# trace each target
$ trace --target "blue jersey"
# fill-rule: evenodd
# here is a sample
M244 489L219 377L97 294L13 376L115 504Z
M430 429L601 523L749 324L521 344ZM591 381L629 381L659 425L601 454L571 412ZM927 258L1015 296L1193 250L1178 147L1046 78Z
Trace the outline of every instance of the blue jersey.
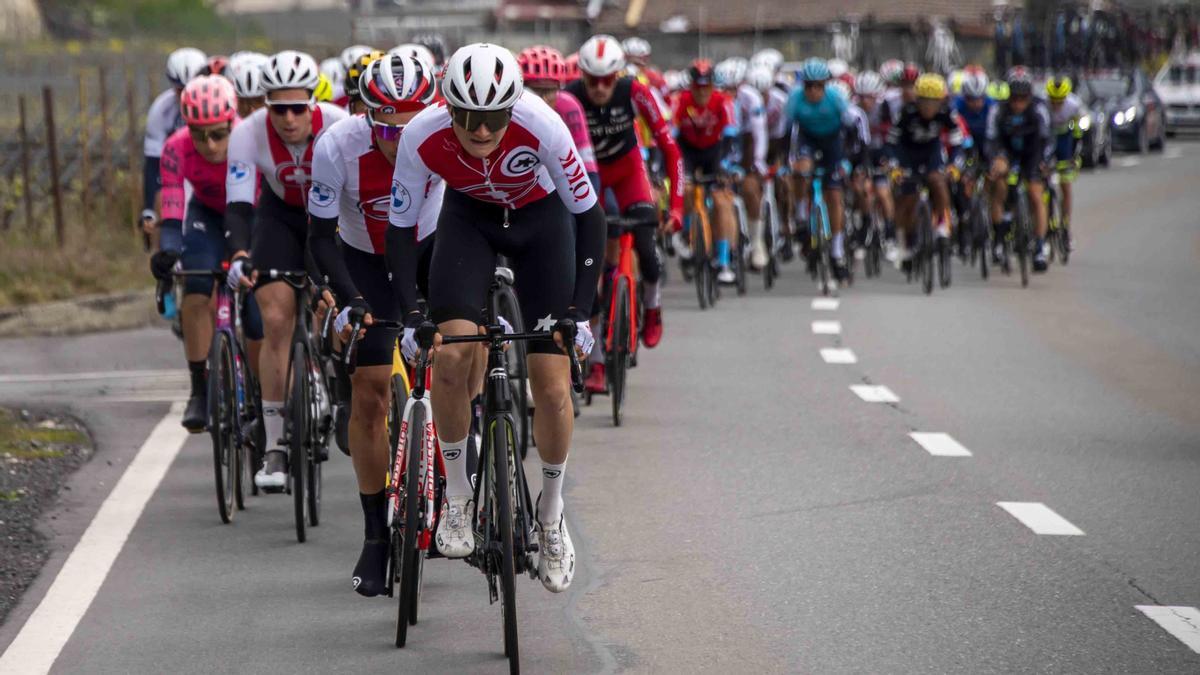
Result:
M805 97L803 87L798 87L791 93L787 107L787 116L804 136L815 137L828 137L840 133L843 126L843 119L849 104L840 94L830 87L825 87L824 98L816 104L810 103Z
M972 139L974 147L982 147L986 140L988 115L995 102L989 97L984 97L984 106L977 112L973 112L968 105L965 97L960 95L955 97L953 101L953 107L965 123Z

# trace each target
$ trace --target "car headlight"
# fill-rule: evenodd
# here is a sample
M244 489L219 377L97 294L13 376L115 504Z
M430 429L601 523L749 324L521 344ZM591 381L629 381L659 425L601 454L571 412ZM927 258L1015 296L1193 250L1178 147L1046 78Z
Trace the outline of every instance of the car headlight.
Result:
M1133 122L1136 117L1137 113L1137 109L1135 106L1131 106L1125 110L1125 116L1126 122Z
M1090 128L1091 124L1090 115L1086 115L1081 117L1079 121L1079 127L1082 131L1086 131Z
M1114 122L1117 126L1121 126L1125 124L1126 119L1125 117L1125 113L1122 111L1115 114L1114 118Z

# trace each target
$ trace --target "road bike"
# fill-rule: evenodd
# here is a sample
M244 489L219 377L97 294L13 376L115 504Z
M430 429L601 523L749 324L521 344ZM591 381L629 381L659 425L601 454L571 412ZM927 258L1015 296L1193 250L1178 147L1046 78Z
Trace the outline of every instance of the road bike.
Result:
M832 236L828 207L824 199L823 187L824 169L820 165L822 153L817 150L812 159L814 168L809 191L810 199L809 216L807 225L810 241L808 266L810 275L813 281L817 281L823 295L836 294L836 282L832 280L833 268L830 251Z
M770 290L773 286L780 273L781 258L784 248L788 245L782 233L781 222L781 217L775 194L775 184L776 168L771 168L763 183L763 194L761 210L763 244L768 258L762 270L764 288Z
M971 179L974 185L969 202L966 223L960 223L960 228L969 239L966 243L969 249L969 258L972 265L978 262L982 279L987 280L989 276L990 237L991 227L986 194L987 190L986 175L976 169Z
M1008 208L1012 209L1013 217L1013 226L1007 236L1017 256L1022 287L1027 287L1029 282L1029 267L1031 263L1031 246L1033 242L1033 219L1029 209L1027 180L1022 178L1019 171L1010 171L1007 177L1008 187ZM1007 273L1008 243L1005 247L1004 263Z
M916 229L916 247L906 271L906 278L910 282L915 278L920 280L925 294L931 294L934 286L935 264L937 268L939 284L942 288L950 286L952 258L947 239L937 240L933 230L933 216L928 187L923 167L916 170L905 169L901 174L901 179L906 189L915 189L918 199L913 220L913 224Z
M507 359L507 363L515 408L514 419L517 425L517 439L521 460L527 456L529 447L533 442L533 426L532 419L534 408L529 386L526 345L522 342L511 344ZM514 332L524 332L525 328L518 298L515 291L513 270L507 266L507 262L502 256L495 271L491 293L496 306L497 315L506 319Z
M713 252L714 248L713 229L711 221L712 187L717 180L716 176L694 176L691 188L692 210L688 230L692 254L690 267L701 310L714 306L720 295L716 279L716 260Z
M1048 240L1051 245L1050 250L1050 260L1058 259L1064 265L1068 264L1071 250L1071 240L1069 227L1062 216L1059 192L1060 186L1060 175L1057 171L1050 174L1045 180L1045 186L1043 198L1047 210Z

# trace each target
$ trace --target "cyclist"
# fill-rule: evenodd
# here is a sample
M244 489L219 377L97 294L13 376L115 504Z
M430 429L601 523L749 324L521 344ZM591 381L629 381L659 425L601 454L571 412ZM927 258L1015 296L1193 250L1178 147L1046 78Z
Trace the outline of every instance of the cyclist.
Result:
M767 164L780 173L782 178L789 172L788 161L791 141L787 108L791 87L780 71L783 61L782 55L775 49L764 49L753 56L750 62L751 74L758 68L764 68L772 73L772 82L766 90L762 90L767 118L768 139ZM782 179L773 181L779 214L781 233L787 241L791 241L792 186L790 180ZM794 255L793 248L789 245L783 247L781 254L784 261L791 260Z
M475 334L494 274L496 254L505 254L511 262L526 327L546 333L546 339L529 343L528 369L537 413L534 424L543 477L536 518L539 541L538 574L546 588L557 593L568 588L574 573L574 550L565 525L561 489L573 426L567 359L550 338L556 319L573 318L578 328L574 347L586 355L593 343L588 317L596 291L604 242L605 218L564 121L532 93L523 93L520 66L510 52L494 44L477 43L460 48L446 64L442 90L448 105L424 109L407 126L397 153L386 247L388 268L406 317L403 347L409 357L416 351L414 323L422 320L415 303L415 243L410 231L421 213L429 180L440 175L447 185L431 264L428 296L430 316L444 335ZM475 384L469 375L477 345L439 346L431 396L446 473L446 498L435 539L440 553L454 559L469 555L475 546L471 525L473 488L467 477L465 456L471 416L469 405Z
M957 113L946 103L947 87L943 76L925 72L915 83L916 102L907 104L902 108L898 123L889 130L886 148L893 165L911 172L913 181L923 179L929 187L936 245L939 250L947 246L950 234L949 197L946 173L955 180L961 175L963 135ZM896 201L897 227L906 234L900 258L905 265L910 262L917 235L913 223L917 199L915 182L907 181ZM949 148L949 158L944 148Z
M414 43L407 43L396 46L386 53L392 55L409 56L415 58L419 61L431 72L436 72L437 68L435 56L429 49L422 45Z
M581 74L578 63L579 57L577 52L566 56L565 60L564 85L569 85L581 79Z
M1049 101L1051 128L1054 135L1054 155L1060 182L1062 225L1069 234L1072 208L1072 185L1078 174L1082 149L1081 141L1083 130L1080 126L1080 121L1083 115L1081 99L1072 92L1072 83L1069 77L1061 75L1052 77L1046 81L1046 90Z
M807 201L816 155L820 154L820 165L824 173L823 182L824 199L828 207L832 239L830 251L837 280L843 279L846 272L843 233L843 201L842 186L843 128L846 123L848 103L835 89L825 87L831 76L825 61L814 57L805 61L801 70L803 85L791 94L788 105L788 114L792 131L792 164L794 175L794 190L799 207L796 212L803 231L807 229ZM802 241L807 242L808 237L801 237Z
M306 268L305 246L307 235L306 193L310 184L313 140L324 128L348 116L345 111L330 104L315 102L314 90L320 80L317 64L309 54L288 50L273 55L263 67L262 80L267 93L266 108L256 112L236 128L231 136L226 184L226 218L227 242L233 251L228 282L253 286L252 279L242 272L250 257L258 268L292 270ZM263 467L254 477L257 486L269 492L283 489L287 472L287 451L279 444L283 434L283 397L296 309L296 293L284 282L268 282L255 288L255 296L262 314L265 338L260 361L260 380L267 445ZM266 182L257 206L252 205L260 173Z
M313 95L314 99L318 102L324 102L328 103L334 101L335 95L334 82L325 74L321 72L318 76L318 83Z
M217 75L228 78L231 77L228 70L229 64L229 58L223 55L213 55L206 58L206 66L201 74L210 75Z
M262 85L262 65L270 59L264 54L248 52L235 52L230 58L230 69L237 97L237 106L238 116L243 119L247 118L255 111L265 106L266 91Z
M887 177L887 159L884 147L889 124L885 118L881 99L885 90L885 83L880 75L872 71L864 71L856 79L857 104L866 115L870 137L867 147L867 165L870 175L869 196L871 201L883 217L885 230L884 237L887 242L889 259L894 260L896 256L894 240L895 236L894 207L893 196Z
M652 135L656 146L662 152L671 190L667 228L676 232L682 223L682 163L663 110L654 92L635 78L620 75L624 65L624 54L616 39L607 35L597 35L586 41L579 50L579 66L582 73L581 80L568 85L567 90L583 104L597 159L602 189L612 194L621 215L632 220L649 222L658 220L658 210L643 157L634 131L634 119L640 117ZM645 311L642 321L642 340L647 347L654 348L661 339L663 328L660 287L661 267L653 230L643 227L633 231L641 275ZM606 251L606 279L610 278L619 256L617 238L611 238Z
M989 79L983 69L976 66L969 66L963 72L961 84L961 93L953 98L953 107L966 124L971 137L975 141L973 149L977 154L986 136L988 116L995 103L987 93L990 87Z
M521 67L524 84L526 88L539 96L559 114L570 132L593 187L599 190L599 173L584 111L578 99L562 88L565 70L565 64L562 54L556 49L544 45L525 49L518 56L518 62Z
M1034 214L1036 245L1033 255L1033 271L1045 272L1047 265L1045 238L1047 227L1047 214L1043 196L1042 167L1046 160L1051 128L1050 117L1045 105L1033 96L1032 76L1024 66L1014 66L1007 74L1008 99L993 106L988 120L986 157L991 163L989 177L992 183L991 217L996 229L996 247L993 253L994 260L998 263L1002 262L1003 248L1001 243L1011 228L1012 216L1007 207L1007 177L1010 171L1016 171L1019 179L1027 182L1030 211Z
M442 35L435 33L416 35L412 38L412 42L424 47L432 54L436 68L435 75L444 66L447 50L446 43Z
M661 94L665 94L667 89L665 80L661 73L650 65L650 59L652 48L648 41L640 37L631 37L624 40L621 45L627 60L628 74L638 79L644 84L651 87Z
M717 86L730 92L733 104L735 132L734 142L724 162L725 168L731 172L740 184L747 220L747 232L751 245L751 267L761 269L767 261L762 235L762 194L763 182L768 170L766 161L768 144L767 121L764 98L758 85L769 85L773 75L763 69L755 73L755 84L748 82L748 67L745 59L729 60L724 68L718 67L715 73Z
M336 57L330 57L320 62L319 67L321 76L331 84L331 101L336 101L344 97L344 80L346 75L346 71L342 66L340 60Z
M182 268L192 270L212 270L227 257L224 230L226 160L232 128L237 124L236 99L232 84L221 76L199 76L189 82L182 93L180 107L186 126L172 133L164 146L160 166L161 178L161 220L163 231L182 231L181 246L177 248L164 236L160 250L151 257L151 269L157 279L170 284L177 261L182 260ZM190 374L191 388L182 421L184 427L194 433L203 432L207 423L206 361L213 331L213 315L209 305L212 292L212 279L187 278L180 309L185 356ZM247 301L244 327L252 369L257 368L263 328L254 301Z
M893 79L888 82L893 85L884 96L883 104L887 119L893 124L898 122L900 113L904 106L916 102L915 84L921 73L919 67L913 63L906 63L894 72Z
M851 179L851 192L854 197L851 203L856 211L863 216L858 222L865 225L868 213L867 176L870 170L869 153L871 138L869 115L855 102L852 88L840 80L831 80L827 85L847 102L843 131L843 173ZM866 227L854 228L856 222L851 218L847 228L860 245L865 239Z
M371 325L375 318L399 320L403 315L389 279L385 251L391 195L391 179L403 127L434 101L436 88L433 73L414 58L393 55L372 62L360 80L361 97L368 110L365 116L354 115L331 126L316 140L312 160L313 182L308 194L309 225L308 242L317 265L327 278L341 309L334 324L344 341L350 338L350 315L355 309L366 313L362 323L368 326L356 346L357 369L350 378L353 390L348 427L348 445L356 474L364 520L364 543L352 577L356 592L369 597L384 593L389 539L387 527L385 485L389 459L387 424L393 347L399 331ZM440 179L434 179L416 220L417 285L424 288L444 187Z
M699 59L692 63L689 72L690 87L682 92L676 104L673 116L677 123L678 142L688 181L698 174L711 177L721 173L723 157L728 154L737 134L732 101L724 92L714 88L715 76L713 67L707 60ZM736 280L730 265L730 243L737 235L731 192L723 180L712 185L714 248L720 269L717 279L723 283L731 283ZM685 260L691 257L691 249L685 242L678 241L675 248ZM693 200L685 200L689 218L695 218Z
M359 82L362 74L372 62L383 57L384 52L373 50L359 55L348 68L345 83L346 97L347 101L346 108L350 114L364 114L367 108L360 97Z
M160 184L160 160L166 139L184 124L179 108L180 96L186 84L195 77L202 74L208 66L205 54L198 49L187 47L176 50L169 55L166 66L166 74L171 86L156 97L149 108L143 147L144 158L143 169L143 208L140 218L140 225L148 235L157 229L155 218L155 206ZM177 231L162 231L160 235L169 241L164 248L177 251L181 245L181 232Z
M355 68L362 58L368 54L379 53L374 48L360 44L348 47L342 50L337 58L341 71L339 77L330 77L341 84L341 94L335 97L334 103L340 107L349 109L351 98L349 91L353 87L357 92L357 81L364 67Z

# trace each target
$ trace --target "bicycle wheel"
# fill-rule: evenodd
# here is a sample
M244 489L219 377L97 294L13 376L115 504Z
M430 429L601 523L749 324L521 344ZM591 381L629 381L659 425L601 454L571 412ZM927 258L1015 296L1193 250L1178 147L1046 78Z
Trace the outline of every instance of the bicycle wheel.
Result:
M514 422L516 429L516 441L522 460L527 456L532 434L532 416L529 403L528 373L526 357L527 351L527 343L516 340L505 354L513 404ZM512 288L506 285L494 294L496 305L493 315L506 317L513 327L514 332L522 334L525 330L518 298Z
M390 401L387 421L389 445L389 452L395 452L398 444L400 429L403 418L404 409L407 402L408 396L405 380L401 374L393 374L390 378Z
M214 475L219 514L222 522L227 524L232 521L234 513L238 478L240 471L237 448L237 428L236 389L233 352L229 334L220 330L214 336L209 354L207 392L209 407L209 417L208 424L212 440Z
M775 251L776 245L774 217L775 213L769 200L764 200L761 209L761 222L763 243L767 256L767 261L762 270L764 289L769 290L773 287L776 270L777 255Z
M951 285L952 265L952 253L949 239L939 238L937 241L937 255L939 270L939 284L942 288L946 288Z
M709 257L708 244L704 230L704 222L705 216L698 215L693 218L691 233L693 277L696 287L699 304L702 311L710 306L709 297L709 282L708 278L712 273Z
M416 625L423 563L418 545L420 534L420 491L419 486L422 453L425 446L425 408L421 405L414 405L407 430L405 466L401 504L403 509L403 518L393 521L393 538L398 537L400 542L397 559L400 568L398 592L398 610L395 646L401 649L406 643L408 625Z
M630 329L632 318L630 305L628 279L619 276L614 287L616 305L613 326L613 346L608 352L610 363L607 368L612 406L612 417L614 426L621 426L625 384L630 355L629 350Z
M294 503L294 516L297 539L302 543L306 541L307 512L309 504L306 493L308 486L308 457L310 392L308 374L309 370L307 349L302 341L293 343L289 372L289 399L285 405L288 425L287 431L289 458L289 481Z
M1068 265L1071 249L1071 239L1069 226L1060 219L1060 225L1058 231L1057 241L1059 249L1059 256L1063 265Z
M979 259L981 279L987 280L989 275L989 264L988 259L990 252L988 243L990 227L987 219L986 208L981 197L977 195L972 200L970 215L970 222L972 230L972 263L977 255Z
M1025 194L1021 193L1018 197L1016 216L1014 220L1015 237L1014 245L1018 259L1021 282L1022 287L1027 287L1029 282L1030 249L1029 224L1030 215Z
M497 567L499 571L504 633L504 652L509 661L511 673L519 673L519 652L515 589L515 573L512 489L509 466L511 449L509 443L510 431L504 418L494 418L489 421L494 471L492 478L495 482L493 492L496 502L496 523L500 536L500 563Z
M932 220L928 204L923 202L918 207L917 221L918 225L918 243L917 256L919 260L922 286L925 294L930 295L933 289L934 266L933 259L933 245Z

